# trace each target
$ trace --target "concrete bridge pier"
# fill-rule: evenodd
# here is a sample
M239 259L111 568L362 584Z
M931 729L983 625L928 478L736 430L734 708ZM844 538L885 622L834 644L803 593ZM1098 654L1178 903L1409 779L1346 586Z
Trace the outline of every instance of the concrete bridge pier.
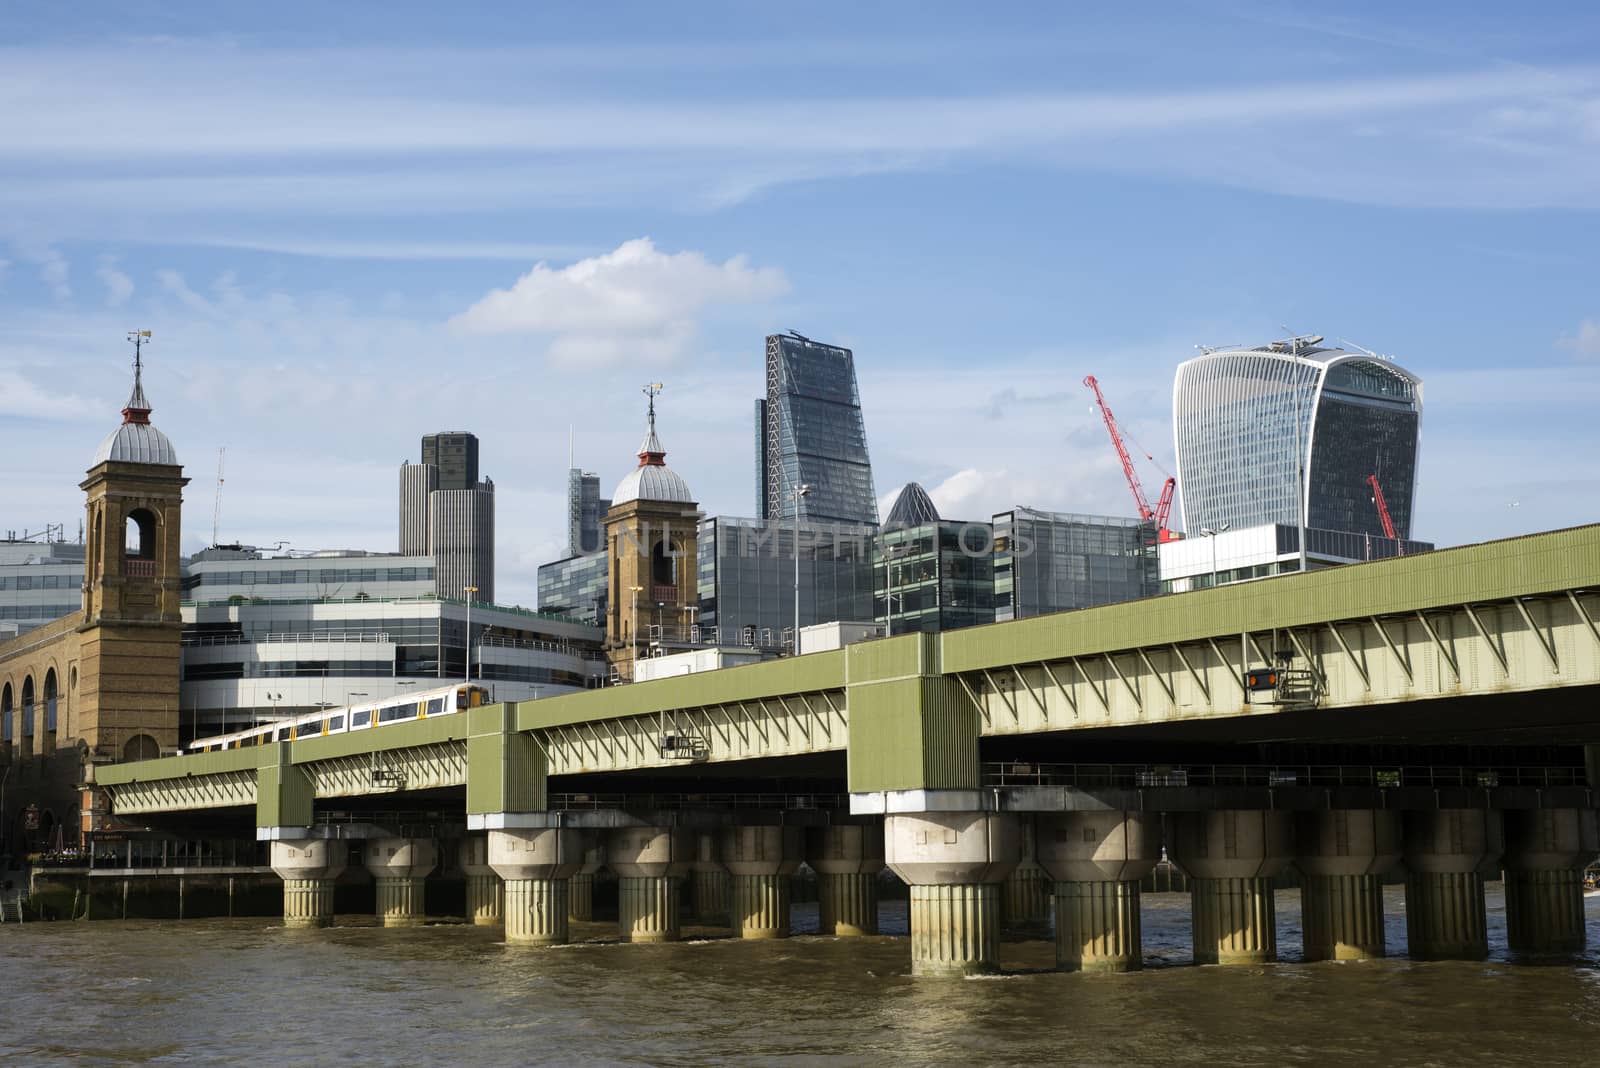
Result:
M1382 958L1386 951L1381 877L1399 862L1401 855L1399 814L1388 810L1335 810L1300 813L1296 822L1296 865L1306 877L1302 898L1304 952L1306 961Z
M1526 957L1566 956L1581 953L1586 947L1582 879L1583 870L1600 852L1600 838L1594 810L1567 809L1513 810L1505 814L1504 880L1508 943L1513 953Z
M568 898L569 920L580 922L593 922L593 888L595 875L605 864L605 839L602 833L586 830L583 834L583 860L578 870L568 880Z
M569 878L583 866L585 841L583 832L569 828L490 830L487 842L487 858L492 870L504 881L506 940L508 944L542 945L566 943L569 937Z
M1018 814L1020 857L1018 865L1004 881L1001 907L1003 928L1025 934L1043 934L1049 930L1052 890L1052 880L1037 858L1035 818L1025 814Z
M1069 971L1124 972L1142 968L1140 881L1153 870L1159 858L1159 817L1140 812L1103 811L1040 814L1035 819L1038 862L1054 881L1056 947L1058 968Z
M1488 952L1482 867L1502 854L1502 826L1500 813L1484 809L1443 809L1424 811L1409 811L1404 814L1404 852L1408 873L1406 888L1406 919L1409 957L1418 960L1484 960Z
M864 936L878 934L878 894L877 877L884 867L884 835L881 823L844 824L812 829L808 834L806 861L819 875L819 930L822 935L845 936Z
M459 864L466 877L466 917L476 926L498 926L504 921L504 885L488 862L488 839L486 835L469 835L462 840L459 852Z
M771 939L788 937L790 933L790 878L799 866L803 851L803 836L801 828L790 826L744 826L724 829L719 844L723 864L731 875L732 897L731 920L745 939Z
M885 816L885 851L887 865L909 885L913 974L920 976L955 976L997 972L1000 884L1019 861L1020 845L1016 817L1007 814L988 812L930 812Z
M348 846L343 840L317 839L272 840L270 858L272 869L284 882L284 925L288 928L311 928L331 926L333 921L335 881L348 865Z
M1215 810L1177 814L1173 820L1174 837L1169 850L1172 860L1190 877L1194 954L1198 964L1258 964L1277 960L1274 880L1291 862L1292 814L1273 810Z
M619 876L619 937L624 941L643 943L675 941L680 937L681 920L680 911L681 883L689 871L695 855L694 832L668 827L630 827L612 829L607 836L607 863Z
M700 924L710 926L726 926L730 921L730 902L731 896L730 875L719 859L719 836L715 831L697 832L695 858L692 864L692 904L696 921Z
M376 892L376 912L386 926L421 926L426 918L424 885L427 877L438 864L438 852L432 840L394 837L367 840L363 864L374 877Z

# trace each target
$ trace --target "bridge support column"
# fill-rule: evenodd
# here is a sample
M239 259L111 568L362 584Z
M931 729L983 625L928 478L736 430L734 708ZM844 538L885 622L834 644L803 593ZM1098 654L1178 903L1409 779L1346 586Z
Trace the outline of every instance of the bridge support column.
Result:
M593 890L595 874L605 865L605 841L603 833L586 830L583 834L583 861L578 871L568 879L568 898L569 920L581 922L593 922Z
M437 865L437 850L432 840L407 838L380 838L367 841L364 859L365 868L374 876L376 892L376 911L385 926L421 926L426 918L424 887L426 877Z
M288 928L310 928L331 926L334 919L334 882L348 865L348 847L344 841L325 839L291 839L271 842L271 867L284 881L284 926Z
M1002 925L1005 929L1028 934L1041 934L1049 929L1052 889L1052 879L1037 861L1035 819L1026 813L1018 816L1021 857L1018 865L1003 882L1002 911Z
M1354 960L1384 957L1386 949L1381 877L1399 861L1401 853L1399 813L1377 810L1302 812L1296 822L1296 865L1307 878L1302 893L1302 921L1305 960Z
M1575 808L1507 811L1505 818L1505 899L1509 947L1516 955L1527 957L1564 956L1581 953L1586 947L1582 871L1600 852L1600 839L1594 811Z
M624 941L645 943L675 941L680 937L680 904L681 882L690 869L696 851L692 832L663 827L616 828L607 833L607 861L619 877L619 936Z
M790 933L790 877L799 866L803 849L802 830L796 826L750 826L724 829L719 842L723 864L732 876L732 921L745 939L771 939L788 937Z
M1274 878L1290 865L1291 817L1287 812L1263 810L1218 810L1209 812L1183 813L1175 816L1171 858L1190 878L1195 962L1202 964L1257 964L1277 960Z
M878 931L878 897L877 876L884 866L884 840L882 824L876 822L869 824L847 824L812 829L807 837L807 861L819 876L819 932L824 935L845 936L877 935Z
M885 817L885 849L887 865L909 884L913 974L921 976L955 976L998 971L999 884L1018 862L1020 851L1016 818L1007 814L983 812L894 814Z
M696 854L692 866L692 904L696 921L700 924L710 926L723 926L729 923L730 895L730 875L718 858L720 853L717 832L701 832L696 834Z
M476 926L498 926L504 921L504 887L502 881L488 864L488 840L486 835L470 835L462 840L459 855L459 863L466 877L466 917Z
M1502 852L1502 823L1498 812L1475 809L1445 809L1433 811L1413 811L1404 813L1404 850L1408 873L1406 888L1406 919L1409 957L1418 960L1484 960L1488 954L1483 878L1479 868Z
M1057 966L1068 971L1123 972L1142 967L1140 881L1154 869L1159 857L1159 819L1137 811L1045 813L1035 817L1037 854L1042 870L1054 879Z
M582 867L585 841L582 831L566 828L491 830L488 837L488 864L504 882L506 943L511 944L541 945L567 943L569 936L569 878Z

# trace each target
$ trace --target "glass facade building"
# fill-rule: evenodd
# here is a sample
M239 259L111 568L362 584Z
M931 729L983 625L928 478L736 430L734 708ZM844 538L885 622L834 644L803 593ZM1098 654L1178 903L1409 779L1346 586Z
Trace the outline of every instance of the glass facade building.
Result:
M599 475L572 467L568 473L568 558L596 552L603 548L605 540L604 518L611 505L610 500L600 497Z
M795 485L808 485L811 493L798 501L801 520L849 524L877 524L878 517L875 492L851 350L788 334L767 337L765 398L757 401L755 435L757 516L769 520L794 516L796 503L787 496Z
M779 648L794 625L795 522L712 516L700 522L697 540L698 628L701 642ZM799 526L800 584L800 626L839 621L863 621L873 619L873 581L872 548L873 526L801 522Z
M602 551L580 556L575 556L541 565L537 573L539 611L559 615L597 627L604 625L608 601L608 552Z
M1047 512L1018 508L993 516L994 548L994 618L998 621L1027 618L1052 612L1108 604L1154 595L1160 590L1153 528L1136 519Z
M1193 534L1204 528L1245 528L1276 523L1383 537L1384 531L1366 479L1377 475L1399 538L1411 537L1422 409L1422 386L1419 378L1385 358L1319 346L1320 338L1297 338L1253 348L1211 351L1178 366L1172 406L1184 528Z
M990 523L937 520L913 526L886 525L875 541L874 556L875 597L874 618L885 623L888 635L949 630L995 621L993 529Z

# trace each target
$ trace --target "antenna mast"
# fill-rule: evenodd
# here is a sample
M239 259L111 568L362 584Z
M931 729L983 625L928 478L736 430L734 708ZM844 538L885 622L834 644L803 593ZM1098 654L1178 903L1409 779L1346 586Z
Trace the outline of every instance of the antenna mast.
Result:
M213 535L212 547L216 547L219 543L220 508L224 478L224 465L225 447L219 447L216 487L214 496Z

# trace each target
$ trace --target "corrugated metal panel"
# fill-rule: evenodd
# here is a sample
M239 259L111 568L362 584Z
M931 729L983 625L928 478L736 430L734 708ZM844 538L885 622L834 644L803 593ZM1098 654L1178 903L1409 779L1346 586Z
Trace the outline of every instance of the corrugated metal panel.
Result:
M1389 614L1600 585L1600 524L1365 564L1354 565L951 632L940 636L943 669L951 672L1237 634L1337 620Z
M270 763L272 759L272 746L260 746L249 748L121 764L95 766L94 773L96 784L117 785L193 775L197 776L255 769L265 761Z

